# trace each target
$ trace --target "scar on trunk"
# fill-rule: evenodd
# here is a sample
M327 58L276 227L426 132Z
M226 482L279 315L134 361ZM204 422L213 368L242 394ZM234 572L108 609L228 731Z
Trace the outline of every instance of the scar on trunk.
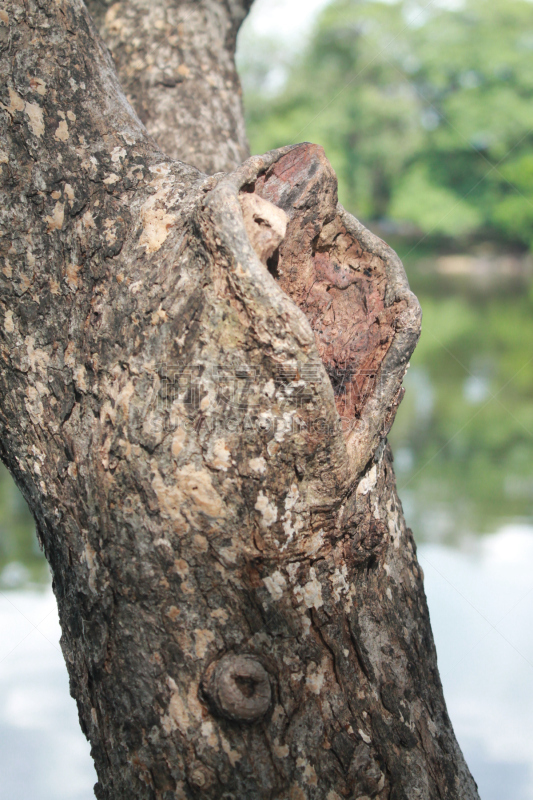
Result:
M318 350L331 382L339 415L344 420L360 419L367 400L379 389L381 366L396 332L395 322L406 306L405 300L388 304L386 294L389 282L385 262L346 228L343 211L337 204L337 179L320 146L303 143L285 154L251 185L246 186L240 196L245 224L251 243L260 259L283 289L304 312L314 333Z

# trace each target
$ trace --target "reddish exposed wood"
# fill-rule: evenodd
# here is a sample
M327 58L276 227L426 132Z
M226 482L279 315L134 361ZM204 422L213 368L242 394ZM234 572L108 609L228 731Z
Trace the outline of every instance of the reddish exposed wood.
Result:
M303 144L289 151L256 181L255 192L284 210L289 218L287 232L276 257L270 261L270 269L284 290L304 312L314 332L318 351L329 375L335 395L336 406L346 431L353 429L352 420L361 417L363 406L379 382L381 365L395 335L395 323L399 314L406 309L406 300L386 304L387 274L382 258L368 250L354 234L347 231L337 208L336 177L320 146Z

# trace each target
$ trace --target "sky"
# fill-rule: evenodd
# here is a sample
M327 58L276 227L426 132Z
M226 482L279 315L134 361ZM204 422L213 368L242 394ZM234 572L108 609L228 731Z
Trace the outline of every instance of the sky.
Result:
M241 29L241 36L249 36L253 35L283 38L294 46L300 45L306 38L319 12L327 5L330 0L255 0L251 11Z

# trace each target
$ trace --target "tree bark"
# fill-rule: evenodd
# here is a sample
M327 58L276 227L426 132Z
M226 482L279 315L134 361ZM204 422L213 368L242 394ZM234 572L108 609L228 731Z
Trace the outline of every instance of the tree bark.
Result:
M249 154L242 109L241 90L234 59L237 32L253 0L156 0L127 0L121 3L110 0L88 0L87 6L114 58L120 82L130 102L150 134L169 157L182 159L208 174L235 169Z
M337 204L336 178L320 147L304 144L252 158L229 175L209 176L162 153L123 96L110 58L81 0L11 2L0 12L2 168L0 303L0 453L35 514L39 537L51 566L62 628L62 645L83 730L91 742L98 778L98 800L264 799L294 800L479 798L447 717L414 540L404 521L386 438L401 396L401 382L420 331L420 311L396 254ZM105 25L140 14L140 4L110 8ZM210 31L227 5L202 3ZM228 157L213 126L208 158ZM233 12L233 38L244 5Z

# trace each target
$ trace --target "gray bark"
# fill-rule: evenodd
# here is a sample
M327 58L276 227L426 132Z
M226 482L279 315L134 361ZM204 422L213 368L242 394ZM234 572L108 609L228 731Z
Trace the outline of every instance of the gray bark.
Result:
M396 255L337 204L335 176L320 147L303 144L250 159L229 175L208 176L160 151L122 94L111 60L80 0L10 2L0 11L0 102L2 197L0 216L0 453L35 514L39 535L52 570L62 629L62 645L82 728L90 740L98 776L98 800L262 799L294 800L478 798L446 714L414 539L403 518L386 437L401 396L401 381L420 332L420 310ZM225 3L210 3L204 14L227 13ZM225 143L205 143L224 157ZM223 64L234 46L226 37Z
M121 84L127 97L150 134L169 157L182 159L208 174L235 169L249 154L242 110L241 90L234 60L235 46L238 29L251 5L253 0L156 0L127 0L121 3L110 0L88 0L87 6L112 54Z

